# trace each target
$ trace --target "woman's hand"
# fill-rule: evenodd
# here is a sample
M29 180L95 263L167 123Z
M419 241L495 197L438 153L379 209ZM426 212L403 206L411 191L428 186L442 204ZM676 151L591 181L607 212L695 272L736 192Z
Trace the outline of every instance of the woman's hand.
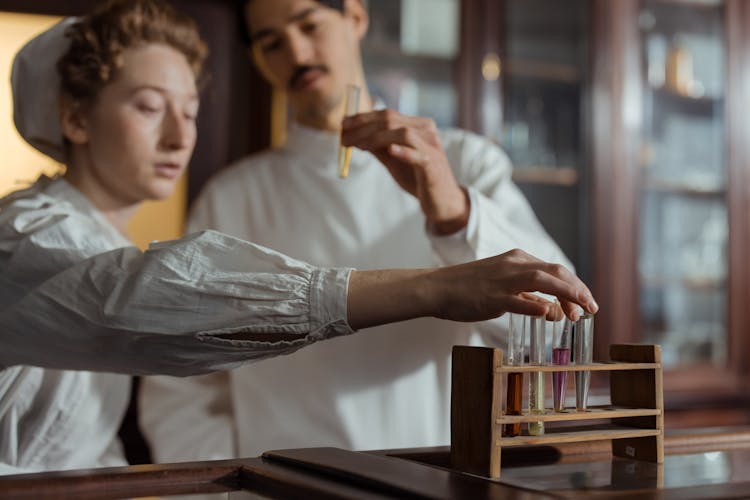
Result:
M516 249L497 256L461 265L435 269L431 278L435 281L432 287L435 292L435 300L438 305L437 317L459 321L478 321L492 318L507 312L512 312L534 316L544 315L551 319L561 319L560 306L565 314L572 319L577 319L580 313L579 305L592 314L599 309L587 287L572 273L561 265L544 262L520 250ZM558 297L559 305L542 297L530 292L539 292Z
M593 314L599 309L587 287L572 273L561 265L544 262L520 250L513 250L497 256L460 265L426 270L353 271L350 277L348 304L349 323L354 329L424 316L431 316L456 321L471 322L489 319L511 312L537 316L545 315L551 318L560 317L560 308L570 319L577 319L580 307ZM557 297L561 306L532 293L539 292Z

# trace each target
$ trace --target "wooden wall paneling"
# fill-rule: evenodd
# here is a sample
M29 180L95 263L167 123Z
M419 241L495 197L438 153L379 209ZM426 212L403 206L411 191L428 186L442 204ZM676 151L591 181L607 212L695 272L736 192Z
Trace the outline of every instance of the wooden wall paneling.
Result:
M739 376L738 392L747 394L750 387L750 342L747 337L750 332L750 317L748 306L750 302L750 263L747 258L750 247L750 137L748 125L748 111L750 107L750 30L750 3L744 0L726 0L727 72L726 110L728 179L727 189L728 195L729 238L727 251L729 264L728 281L728 355L729 369Z
M206 66L207 83L203 91L198 127L198 140L189 171L188 201L192 202L210 177L230 163L248 154L266 148L270 143L270 128L271 90L251 63L246 45L241 36L240 29L243 20L238 18L240 14L233 1L183 0L175 4L196 20L202 35L209 45L210 51Z
M502 90L502 65L501 77L494 81L486 81L482 76L482 61L487 54L495 53L500 57L501 66L505 61L503 30L506 23L505 15L506 7L504 0L465 0L460 2L460 48L456 71L459 126L480 134L493 134L493 126L502 124L503 107Z
M36 0L32 3L27 0L0 0L0 11L5 11L35 14L67 16L74 15L82 15L89 11L101 2L95 0L69 0L65 2L61 2L56 0Z
M591 178L593 198L591 207L594 272L592 288L600 306L600 311L597 315L597 337L595 359L606 359L606 346L612 343L623 343L634 340L638 326L636 257L638 208L637 151L641 107L640 96L639 38L637 18L640 3L636 0L592 0L591 107Z

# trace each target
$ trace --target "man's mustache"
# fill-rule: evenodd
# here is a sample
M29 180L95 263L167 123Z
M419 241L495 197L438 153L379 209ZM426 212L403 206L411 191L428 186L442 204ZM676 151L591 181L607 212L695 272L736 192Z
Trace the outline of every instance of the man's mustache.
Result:
M329 72L326 66L322 65L306 65L304 66L300 66L295 69L289 81L288 86L289 89L292 89L300 78L304 77L307 72L317 70L325 73Z

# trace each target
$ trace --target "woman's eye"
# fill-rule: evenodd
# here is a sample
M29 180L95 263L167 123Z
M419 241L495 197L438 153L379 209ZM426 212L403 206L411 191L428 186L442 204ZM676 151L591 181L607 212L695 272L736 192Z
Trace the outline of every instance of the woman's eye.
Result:
M157 113L161 111L161 106L151 103L137 103L136 108L140 111L149 114Z

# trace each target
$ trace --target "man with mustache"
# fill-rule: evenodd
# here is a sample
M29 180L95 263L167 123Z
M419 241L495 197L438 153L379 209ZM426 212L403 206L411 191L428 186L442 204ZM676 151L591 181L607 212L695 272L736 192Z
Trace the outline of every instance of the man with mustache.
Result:
M259 243L319 265L365 267L429 267L472 260L518 247L544 260L572 266L543 229L511 178L511 166L505 154L491 141L462 130L438 131L432 120L382 108L368 92L359 47L368 27L368 14L361 0L248 0L244 5L253 59L265 77L275 88L285 91L291 106L291 122L284 146L244 158L219 174L208 184L194 207L189 229L212 228ZM449 443L451 347L456 344L502 345L507 320L468 325L426 319L382 327L380 335L351 336L310 347L283 361L269 360L227 373L192 379L155 378L144 382L141 404L141 422L157 461L256 456L268 449L331 446L357 450L445 445ZM344 119L342 102L347 83L361 86L359 115ZM339 139L353 150L348 178L342 180L336 171Z

